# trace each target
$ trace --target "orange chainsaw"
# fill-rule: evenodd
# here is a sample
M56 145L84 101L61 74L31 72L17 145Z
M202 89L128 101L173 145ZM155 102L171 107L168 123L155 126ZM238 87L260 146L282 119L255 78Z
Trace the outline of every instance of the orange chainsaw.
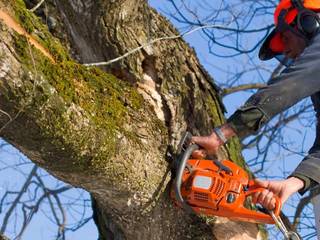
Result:
M235 220L250 222L271 224L275 223L274 217L279 218L282 203L279 198L275 196L276 202L276 206L273 211L273 215L264 212L251 209L245 207L246 198L250 195L256 192L262 192L264 188L254 186L254 181L250 180L247 173L241 168L234 163L228 160L219 161L212 159L189 159L193 151L198 150L199 146L195 144L189 145L191 138L191 134L187 133L182 140L179 147L180 157L177 168L176 177L171 194L177 205L185 209L186 211L209 216L220 216Z

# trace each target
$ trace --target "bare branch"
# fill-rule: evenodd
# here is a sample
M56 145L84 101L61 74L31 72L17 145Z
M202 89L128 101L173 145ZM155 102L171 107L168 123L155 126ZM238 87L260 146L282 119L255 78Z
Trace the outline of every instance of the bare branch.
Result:
M259 89L263 88L267 86L266 84L258 83L253 83L251 84L244 84L239 86L227 88L224 88L221 93L223 97L236 92L247 90L255 89Z
M29 10L32 12L36 11L45 1L46 0L41 0L36 6Z
M214 25L209 25L207 26L201 26L186 32L182 34L171 36L160 37L150 41L143 45L133 49L129 51L123 55L118 57L114 59L112 59L106 62L102 62L92 63L82 64L85 66L91 67L92 66L105 66L118 61L127 57L142 49L150 46L160 41L167 40L173 40L181 38L199 30L206 28L223 28L228 29L228 28L224 26Z
M293 226L295 230L300 222L300 220L301 214L306 205L310 203L313 198L319 194L320 194L320 188L318 185L317 187L311 190L309 195L301 199L296 209L293 225Z
M30 183L32 178L35 174L38 168L37 166L34 166L30 172L26 180L19 193L11 205L11 206L5 215L2 226L1 227L0 232L5 232L5 230L6 228L10 217L16 207L22 196L27 189Z

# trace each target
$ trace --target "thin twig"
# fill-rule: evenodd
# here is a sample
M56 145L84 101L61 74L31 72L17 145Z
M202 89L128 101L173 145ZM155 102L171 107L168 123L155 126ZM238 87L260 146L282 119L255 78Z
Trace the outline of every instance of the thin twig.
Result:
M12 122L17 119L18 115L19 116L23 109L20 109L17 114L16 114L14 118L10 118L10 120L3 125L0 129L0 133Z
M33 12L37 10L45 1L46 0L41 0L36 6L29 10L29 11Z
M227 28L226 26L220 25L207 25L205 26L201 26L193 29L184 33L177 35L173 36L169 36L157 38L140 46L129 51L123 55L111 60L104 62L90 63L84 64L82 65L90 67L93 66L105 66L118 61L140 50L156 43L157 42L164 40L173 40L181 38L199 30L207 28L216 28L220 29L231 30L231 28Z
M19 193L11 205L11 206L7 212L4 218L3 223L1 227L0 233L1 232L5 232L5 230L7 226L9 218L19 202L22 196L27 189L30 183L32 178L35 174L38 168L36 167L38 166L34 166L29 174L29 175L26 180L24 184L19 192Z
M0 129L0 134L2 130L13 121L13 119L8 113L3 110L0 109L0 112L7 116L9 119Z
M301 199L297 207L296 206L296 210L294 218L293 226L295 230L300 222L300 217L303 210L306 205L310 203L313 198L319 194L320 194L320 187L318 186L311 191L309 195Z
M7 116L11 122L12 118L12 117L6 112L0 109L0 112Z
M240 85L235 87L225 88L222 90L221 94L223 97L230 94L240 91L248 90L253 89L258 89L263 88L267 86L266 84L258 83L254 83L252 84L246 84Z

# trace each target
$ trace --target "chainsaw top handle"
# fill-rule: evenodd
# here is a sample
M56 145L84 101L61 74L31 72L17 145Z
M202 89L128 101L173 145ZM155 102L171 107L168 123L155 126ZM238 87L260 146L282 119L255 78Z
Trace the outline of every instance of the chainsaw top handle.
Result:
M182 156L177 170L175 184L175 189L176 199L180 202L183 207L187 212L192 213L194 212L191 207L187 204L185 202L181 194L181 188L183 172L185 168L187 162L191 155L193 151L201 149L200 148L200 146L196 144L192 144L187 147Z

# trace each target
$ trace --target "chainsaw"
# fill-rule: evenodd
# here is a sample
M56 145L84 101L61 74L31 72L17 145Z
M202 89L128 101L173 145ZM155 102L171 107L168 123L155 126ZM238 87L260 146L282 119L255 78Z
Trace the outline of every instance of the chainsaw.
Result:
M266 189L256 186L253 180L249 180L248 174L240 167L234 163L228 160L219 161L214 159L189 159L193 151L200 149L198 145L194 144L190 144L192 135L187 132L182 139L178 147L178 159L176 169L177 169L174 184L171 191L171 196L177 205L181 207L188 212L200 215L226 217L232 220L258 223L269 224L276 224L287 239L300 239L296 233L291 231L287 231L280 217L280 212L282 204L280 199L275 195L276 202L274 210L270 211L257 207L261 211L254 209L247 208L247 197L256 192L261 192Z

